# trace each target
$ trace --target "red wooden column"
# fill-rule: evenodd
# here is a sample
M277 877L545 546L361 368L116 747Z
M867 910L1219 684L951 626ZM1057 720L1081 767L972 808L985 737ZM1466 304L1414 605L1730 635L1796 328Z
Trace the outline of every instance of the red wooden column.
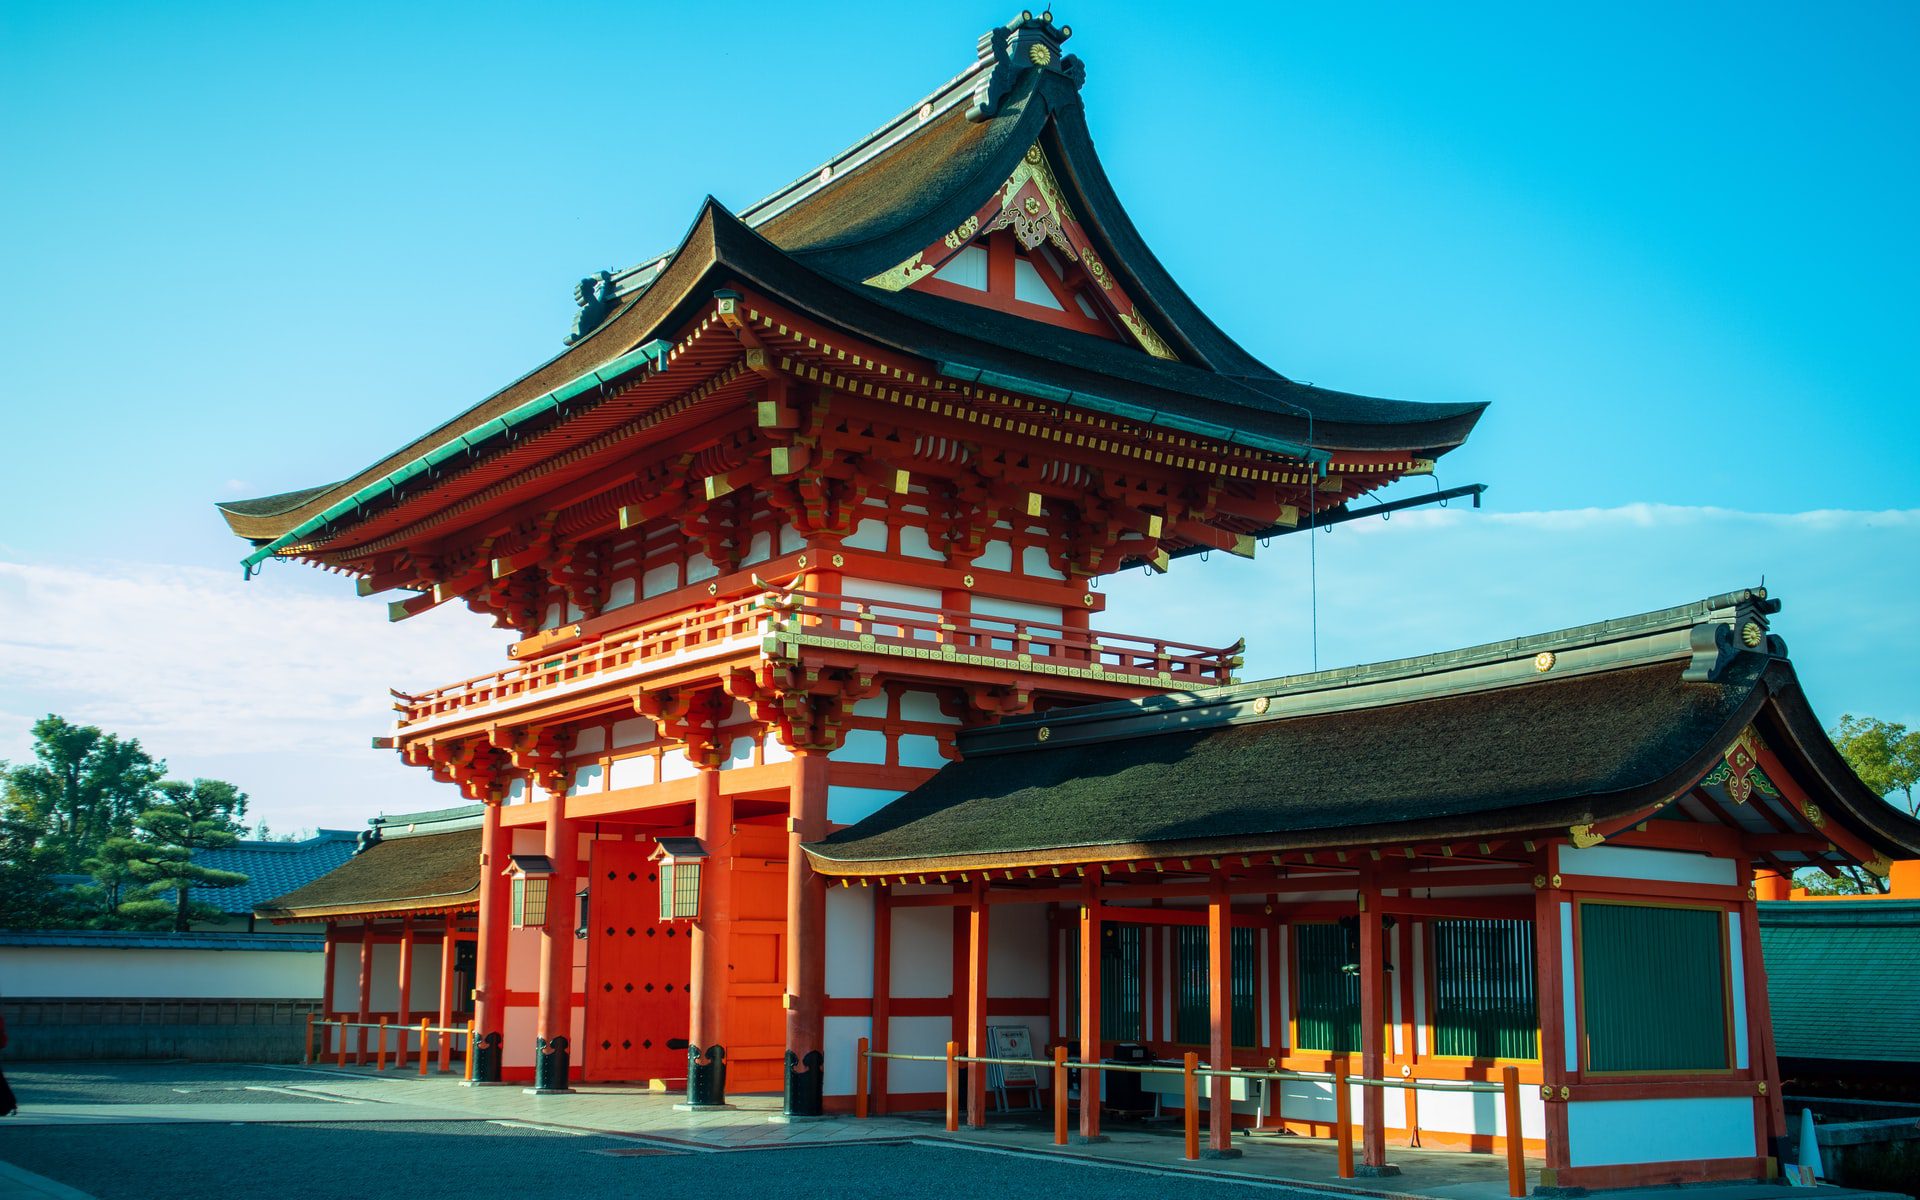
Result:
M504 1034L508 925L510 918L507 903L509 883L504 872L511 835L500 828L500 798L496 793L484 800L475 956L475 984L471 998L475 1033L474 1076L475 1083L498 1083L500 1078L501 1044Z
M359 990L356 1020L364 1026L371 1019L370 998L371 991L374 923L370 920L362 920L358 985ZM364 1027L359 1030L356 1058L356 1065L365 1065L369 1031Z
M795 754L789 817L786 986L788 1007L786 1023L789 1079L787 1116L820 1116L818 1078L822 1051L824 1006L825 915L824 887L811 868L801 845L822 838L827 831L828 759L825 750L800 749Z
M1545 886L1545 874L1536 880L1534 917L1536 956L1536 987L1543 1093L1546 1097L1544 1167L1550 1171L1569 1168L1567 1108L1558 1096L1559 1089L1567 1084L1564 998L1562 976L1562 933L1558 892ZM1550 847L1541 866L1550 866L1552 852Z
M1085 880L1079 927L1079 940L1081 1060L1083 1064L1097 1064L1102 1056L1100 969L1102 918L1096 876L1090 876ZM1080 1141L1085 1142L1104 1141L1100 1130L1102 1077L1098 1072L1083 1069L1080 1073Z
M691 972L694 993L690 1007L690 1042L693 1050L704 1058L717 1047L725 1054L732 915L732 836L734 809L732 797L721 794L719 770L703 766L696 780L694 835L706 852L699 916L692 929ZM724 1103L724 1093L695 1095L691 1085L688 1095L689 1103Z
M454 1008L453 983L457 944L455 933L455 916L449 912L443 919L443 927L439 976L437 1022L443 1030L452 1027ZM443 1032L439 1037L439 1070L444 1073L451 1068L451 1037Z
M1383 1078L1384 1067L1383 1040L1385 1029L1384 1004L1384 942L1379 915L1379 891L1369 883L1359 894L1359 906L1362 1075L1373 1080ZM1363 1164L1374 1172L1385 1166L1384 1091L1376 1087L1362 1088Z
M549 880L546 917L540 933L540 984L538 1005L535 1092L557 1092L570 1090L571 1062L571 1009L575 937L574 900L578 835L575 822L564 816L564 792L557 792L549 799L550 811L545 827L544 851L554 870Z
M884 1053L890 1049L891 997L891 893L882 881L876 881L874 892L874 940L873 995L870 1042L873 1052ZM878 1116L886 1114L889 1079L889 1059L871 1058L871 1112Z
M398 1036L396 1066L404 1065L406 1061L406 1040L405 1027L411 1024L410 991L415 935L412 915L402 917L402 928L398 959L395 1023L402 1028Z
M987 883L983 877L972 882L972 897L968 912L968 1056L977 1058L991 1055L987 1032L989 907L986 901ZM987 1068L984 1064L972 1063L968 1065L968 1124L979 1129L985 1125Z
M1748 1025L1750 1070L1766 1083L1767 1093L1761 1100L1759 1154L1769 1154L1770 1139L1782 1137L1787 1133L1780 1073L1771 1022L1770 1005L1758 926L1756 901L1749 900L1736 907L1741 926L1742 961Z
M1224 877L1216 872L1209 880L1208 903L1208 958L1210 1021L1209 1065L1217 1070L1232 1067L1232 1043L1231 902ZM1238 1156L1231 1143L1232 1115L1232 1080L1215 1074L1211 1078L1208 1158L1221 1158Z
M337 933L337 924L329 920L325 925L323 948L323 990L320 1017L324 1020L334 1018ZM327 1058L332 1048L324 1039L324 1033L320 1057Z

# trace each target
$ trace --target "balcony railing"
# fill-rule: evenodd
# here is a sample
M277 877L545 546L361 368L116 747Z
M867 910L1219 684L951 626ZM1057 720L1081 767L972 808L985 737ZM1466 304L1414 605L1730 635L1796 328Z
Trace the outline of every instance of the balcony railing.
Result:
M1219 648L1014 618L960 613L932 607L768 586L763 590L614 632L596 642L419 694L393 692L400 729L486 709L513 707L651 673L657 669L755 649L769 657L795 659L805 648L836 649L1077 678L1142 683L1172 689L1190 689L1231 682L1241 645Z

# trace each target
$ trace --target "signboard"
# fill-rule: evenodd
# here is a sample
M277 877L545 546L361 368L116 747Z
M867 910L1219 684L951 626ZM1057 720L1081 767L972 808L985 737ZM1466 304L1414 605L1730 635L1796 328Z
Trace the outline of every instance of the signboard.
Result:
M1023 1025L988 1026L988 1036L992 1057L1031 1059L1035 1057L1029 1028ZM998 1067L999 1079L997 1086L1014 1085L1037 1087L1038 1081L1034 1067L1030 1065L1005 1065Z

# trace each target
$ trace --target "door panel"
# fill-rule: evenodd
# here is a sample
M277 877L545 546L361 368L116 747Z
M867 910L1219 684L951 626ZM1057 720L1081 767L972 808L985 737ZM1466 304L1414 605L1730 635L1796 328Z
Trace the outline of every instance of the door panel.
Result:
M668 1041L689 1035L691 929L685 922L660 923L657 864L648 860L656 844L646 838L629 841L597 840L593 843L583 1077L598 1080L684 1079L686 1072L686 1051L668 1049Z

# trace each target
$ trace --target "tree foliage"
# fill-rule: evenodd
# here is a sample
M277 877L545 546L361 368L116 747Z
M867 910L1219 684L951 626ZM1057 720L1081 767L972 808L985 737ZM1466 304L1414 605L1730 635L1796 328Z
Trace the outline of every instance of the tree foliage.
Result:
M1920 783L1920 731L1909 731L1905 725L1876 718L1844 714L1829 736L1856 773L1869 788L1891 802L1897 793L1909 814L1920 815L1914 790Z
M50 715L34 724L34 762L0 766L0 928L53 928L80 926L187 930L192 921L220 914L193 899L195 890L236 886L247 881L243 874L204 867L193 862L194 852L231 846L243 832L248 797L228 782L199 779L188 782L165 779L166 764L149 756L138 742ZM80 873L91 878L75 885L71 877Z

